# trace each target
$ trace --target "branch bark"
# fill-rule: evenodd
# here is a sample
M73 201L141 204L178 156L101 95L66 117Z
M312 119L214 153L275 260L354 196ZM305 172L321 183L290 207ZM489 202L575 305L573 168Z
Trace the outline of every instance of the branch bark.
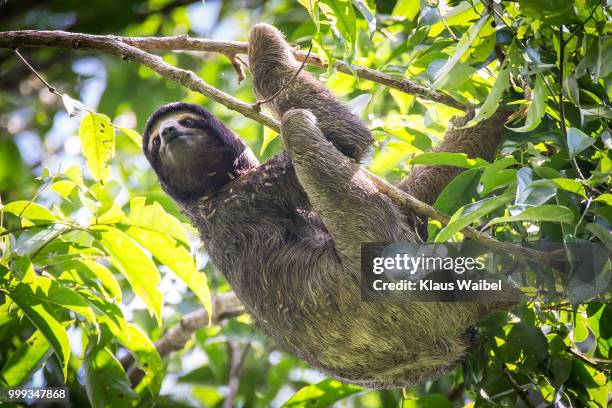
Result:
M163 335L161 339L155 342L156 349L162 358L175 351L182 350L191 338L194 332L208 324L209 320L208 312L203 308L201 308L184 316L178 324ZM211 322L216 325L223 320L239 316L245 312L244 307L233 291L219 294L213 297ZM132 384L138 384L142 379L145 373L134 365L135 360L130 353L121 359L121 363L128 375Z
M191 90L202 94L243 115L277 131L279 130L278 122L268 116L260 113L258 109L233 97L215 88L204 81L191 71L175 67L167 63L160 57L149 53L141 49L123 42L120 37L72 33L60 31L33 31L12 31L0 33L0 48L7 48L12 49L23 47L61 48L98 52L118 57L128 61L133 61L149 68L165 78L172 80Z
M227 41L193 38L186 36L158 37L129 37L94 35L61 31L42 31L26 30L24 31L11 31L0 33L0 47L7 48L30 47L53 47L92 50L109 53L114 56L118 54L110 51L119 49L117 44L129 45L144 51L169 50L202 51L213 52L223 54L231 58L237 54L246 54L248 45L246 42ZM336 61L333 65L338 71L351 75L355 75L362 79L378 83L397 90L462 110L472 107L445 94L401 77L394 76L369 68L355 65L351 66L341 61ZM326 68L327 64L317 57L304 52L296 51L296 58L300 61L305 61L311 65Z

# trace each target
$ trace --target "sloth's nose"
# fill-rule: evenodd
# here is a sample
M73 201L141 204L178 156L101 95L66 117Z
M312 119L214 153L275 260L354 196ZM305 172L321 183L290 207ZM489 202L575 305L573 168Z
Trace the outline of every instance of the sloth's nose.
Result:
M178 130L175 126L171 125L168 125L161 130L161 135L164 141L164 142L168 143L169 142L178 135Z

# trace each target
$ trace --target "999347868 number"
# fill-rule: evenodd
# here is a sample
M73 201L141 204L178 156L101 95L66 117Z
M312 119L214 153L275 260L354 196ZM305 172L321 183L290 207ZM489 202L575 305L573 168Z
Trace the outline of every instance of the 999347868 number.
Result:
M16 387L12 388L0 388L0 402L26 402L45 401L50 402L69 401L69 393L67 388L61 387Z

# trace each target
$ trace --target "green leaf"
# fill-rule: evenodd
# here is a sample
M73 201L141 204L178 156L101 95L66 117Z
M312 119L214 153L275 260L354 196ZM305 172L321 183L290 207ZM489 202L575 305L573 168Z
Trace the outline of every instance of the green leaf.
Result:
M100 326L104 324L109 328L113 335L117 335L126 331L127 327L124 316L120 307L102 297L99 297L85 290L80 290L79 293L99 314L97 314L97 321Z
M494 162L490 165L486 167L480 179L482 186L480 193L481 196L485 196L495 189L509 184L513 182L517 171L511 170L504 170L508 167L517 164L517 162L513 156L506 156Z
M569 75L564 82L564 90L568 97L574 105L578 107L580 106L579 87L578 83L574 75Z
M398 0L393 9L392 14L394 16L399 16L404 17L408 20L412 20L419 14L420 8L420 3L416 1L412 0Z
M319 7L331 24L335 26L345 42L346 47L349 51L349 56L354 56L356 33L356 18L352 3L347 0L319 0Z
M533 131L540 123L545 110L547 99L549 95L549 92L542 75L538 74L536 78L535 86L532 99L524 126L517 128L508 128L513 131L521 133Z
M344 384L337 380L331 379L327 379L315 384L309 385L301 389L293 396L289 400L283 404L282 408L323 408L332 406L336 402L347 397L363 390L363 388L354 385Z
M126 407L133 406L138 400L138 395L131 389L130 382L120 363L111 352L104 348L95 348L90 346L85 354L83 365L85 386L88 398L93 408L103 408Z
M146 197L137 197L130 200L130 214L126 221L128 225L135 226L154 231L171 236L189 248L189 240L185 229L179 220L167 213L159 203L155 202L146 206Z
M70 195L76 187L76 184L70 180L59 180L51 185L51 189L57 193L63 198L68 200Z
M574 216L571 210L565 207L556 205L543 205L541 206L528 208L516 215L512 216L505 216L494 218L488 222L487 226L500 223L520 221L540 221L557 222L571 224L574 222Z
M105 266L100 263L93 260L81 259L82 260L77 260L66 266L66 270L73 266L79 274L86 274L98 279L103 286L108 292L117 302L121 302L122 298L122 293L118 282L113 273Z
M262 144L259 155L260 154L261 156L265 151L272 141L278 137L278 133L266 127L264 127L264 132Z
M558 178L553 178L555 179L537 180L528 185L530 187L534 187L545 186L552 187L564 190L581 196L586 198L586 192L583 184L576 180L572 179Z
M438 89L447 75L449 75L455 66L462 58L465 53L470 47L482 29L489 20L490 16L488 14L484 14L476 24L472 25L466 33L462 37L456 47L454 55L448 59L448 60L437 72L431 88Z
M30 379L35 372L40 369L51 350L49 343L43 334L37 329L33 334L16 349L8 358L2 369L1 375L6 381L8 386L13 387L21 385L26 381Z
M64 173L68 179L75 183L78 186L84 186L84 182L82 174L82 168L76 165L71 165L66 169Z
M463 205L468 204L472 198L476 193L476 188L478 183L480 170L478 169L470 169L463 172L456 177L445 187L436 200L433 207L446 214L452 214Z
M125 233L135 240L154 256L158 260L170 268L196 295L211 317L212 308L211 297L208 286L207 279L205 274L197 271L195 262L189 251L172 237L168 235L151 230L137 227L130 227L125 229Z
M360 0L352 0L352 2L357 9L363 17L368 23L368 28L370 35L373 35L377 27L377 23L375 15L375 3L373 0L370 5L368 1Z
M588 223L585 228L598 238L599 238L604 245L612 252L612 232L606 228L601 225L594 223Z
M533 182L533 174L534 172L531 168L525 167L520 169L519 169L516 175L517 179L517 193L515 201L515 204L519 205L534 206L538 206L543 204L556 195L557 192L556 187L552 187L544 185L532 186Z
M0 208L6 213L10 213L27 220L34 224L45 224L52 223L56 220L51 211L40 205L31 201L21 200L11 202ZM27 223L23 226L32 225Z
M145 376L138 385L138 388L144 387L148 387L153 395L158 396L164 375L164 364L153 342L149 339L147 335L136 326L130 323L127 327L127 332L118 334L117 338L130 352L135 358L140 368L145 372Z
M477 168L489 165L487 161L481 158L470 158L464 153L438 152L427 152L416 156L409 162L412 164L440 165L444 165L465 168Z
M473 127L480 122L489 118L498 110L504 91L509 88L510 82L509 82L511 67L511 55L514 51L515 47L513 43L507 52L507 56L502 65L495 82L490 92L480 108L477 109L474 116L463 128Z
M578 154L595 143L595 138L590 137L580 130L576 128L570 127L567 132L567 140L569 151L569 156L572 158L576 157Z
M115 151L115 130L107 116L95 113L89 113L81 122L79 130L83 153L87 161L87 165L95 180L105 183L110 176L110 161L114 155Z
M574 10L574 0L519 0L520 9L525 16L531 17L545 22L552 25L556 25L568 23L576 20L577 16Z
M144 302L151 313L156 317L157 321L161 324L162 295L157 286L160 281L159 272L153 262L133 240L133 239L118 229L107 226L98 225L90 228L93 235L103 248L109 255L113 264L127 279L135 294Z
M608 206L612 206L612 194L608 193L604 194L602 194L602 195L594 199L593 201L597 202L601 202L607 205Z
M40 296L36 296L29 284L18 283L7 295L17 304L24 314L45 337L51 346L60 363L65 379L67 374L67 367L70 356L70 345L67 333L63 325L57 319L49 304L43 301Z
M197 271L193 257L188 250L189 246L186 233L180 222L169 214L157 203L145 205L145 198L135 198L130 201L130 214L127 220L128 227L124 231L133 238L151 253L154 257L167 266L191 289L211 316L212 312L211 296L205 274Z
M528 370L533 368L547 356L548 348L548 343L541 330L537 327L532 326L526 323L520 322L513 326L508 335L506 346L509 361L522 361L522 367Z
M458 232L480 218L507 204L512 201L514 197L511 194L495 197L487 199L462 207L453 214L450 221L439 233L435 238L435 242L443 242L453 237Z
M441 394L429 394L418 397L416 400L406 399L401 407L402 408L453 408L453 404L449 401L447 397Z
M121 132L124 134L138 146L139 148L142 147L142 136L136 131L132 129L123 127L120 127Z
M96 324L95 314L83 297L79 293L72 289L64 286L53 280L42 276L37 276L32 287L34 290L34 296L38 297L42 300L62 307L77 313L85 318L90 322Z

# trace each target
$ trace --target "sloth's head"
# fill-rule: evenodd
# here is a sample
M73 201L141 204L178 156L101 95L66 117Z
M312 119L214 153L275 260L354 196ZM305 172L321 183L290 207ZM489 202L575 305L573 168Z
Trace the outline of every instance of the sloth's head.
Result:
M200 106L178 102L165 105L156 110L148 120L143 137L143 152L157 174L164 191L174 198L183 201L193 200L205 195L213 195L231 180L247 170L257 165L257 161L248 147L228 128L212 114Z

